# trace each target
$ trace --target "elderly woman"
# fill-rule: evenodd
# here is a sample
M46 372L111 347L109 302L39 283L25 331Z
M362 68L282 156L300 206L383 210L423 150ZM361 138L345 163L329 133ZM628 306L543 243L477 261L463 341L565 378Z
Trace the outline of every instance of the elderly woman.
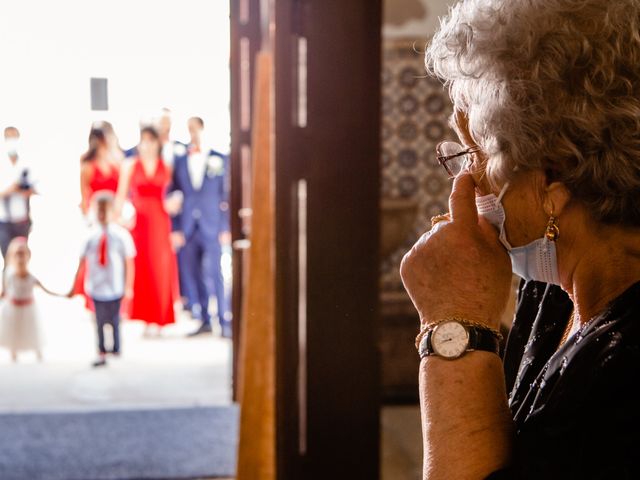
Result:
M437 158L454 179L449 214L434 219L434 225L403 258L402 279L420 315L422 325L416 342L422 359L419 371L424 448L424 479L640 478L640 283L640 0L467 0L453 7L426 51L427 68L448 86L456 111L452 119L462 145L450 142L438 145ZM522 277L516 313L503 353L500 347L499 320L508 301L512 271Z

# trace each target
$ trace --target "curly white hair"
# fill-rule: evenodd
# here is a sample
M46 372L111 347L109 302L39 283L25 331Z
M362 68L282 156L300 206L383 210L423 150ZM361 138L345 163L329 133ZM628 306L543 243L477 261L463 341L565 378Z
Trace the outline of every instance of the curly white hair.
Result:
M584 202L599 222L640 228L640 0L464 0L452 7L427 47L425 62L427 71L441 79L448 88L455 107L468 113L470 132L489 156L486 168L489 179L496 183L512 179L514 171L543 170L549 179L564 182L577 200Z

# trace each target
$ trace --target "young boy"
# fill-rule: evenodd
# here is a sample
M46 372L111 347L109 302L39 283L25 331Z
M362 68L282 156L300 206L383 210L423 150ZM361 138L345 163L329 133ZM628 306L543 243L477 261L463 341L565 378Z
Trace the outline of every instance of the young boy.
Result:
M106 353L120 355L120 333L119 328L121 301L130 301L133 291L134 259L136 252L131 235L124 227L112 222L114 195L112 191L99 191L94 194L92 205L95 210L97 224L92 230L83 245L81 257L76 275L76 279L84 262L86 262L85 290L94 302L97 328L99 357L93 364L94 368L106 365ZM107 324L111 326L113 338L111 351L107 352L105 345L104 328ZM73 289L67 296L73 296Z

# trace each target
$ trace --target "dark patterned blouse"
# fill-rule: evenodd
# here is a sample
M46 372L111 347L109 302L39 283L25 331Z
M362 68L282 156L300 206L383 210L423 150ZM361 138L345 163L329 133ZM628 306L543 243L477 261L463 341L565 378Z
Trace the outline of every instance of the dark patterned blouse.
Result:
M505 347L504 364L510 404L517 430L515 459L512 468L493 473L489 479L640 479L640 282L633 285L609 305L605 311L584 325L559 348L560 341L572 310L572 304L567 294L558 287L537 282L523 282L520 287L516 315Z

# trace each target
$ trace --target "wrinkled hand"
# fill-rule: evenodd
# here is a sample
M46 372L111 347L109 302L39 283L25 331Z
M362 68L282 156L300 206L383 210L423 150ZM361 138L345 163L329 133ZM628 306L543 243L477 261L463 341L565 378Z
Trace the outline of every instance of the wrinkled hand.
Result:
M492 226L478 215L475 203L475 186L471 174L463 173L454 180L453 190L449 201L451 220L437 223L432 230L424 234L403 258L400 271L403 282L419 314L422 323L432 323L448 317L459 317L495 328L500 326L500 318L508 302L512 275L509 257L499 241L497 232Z

